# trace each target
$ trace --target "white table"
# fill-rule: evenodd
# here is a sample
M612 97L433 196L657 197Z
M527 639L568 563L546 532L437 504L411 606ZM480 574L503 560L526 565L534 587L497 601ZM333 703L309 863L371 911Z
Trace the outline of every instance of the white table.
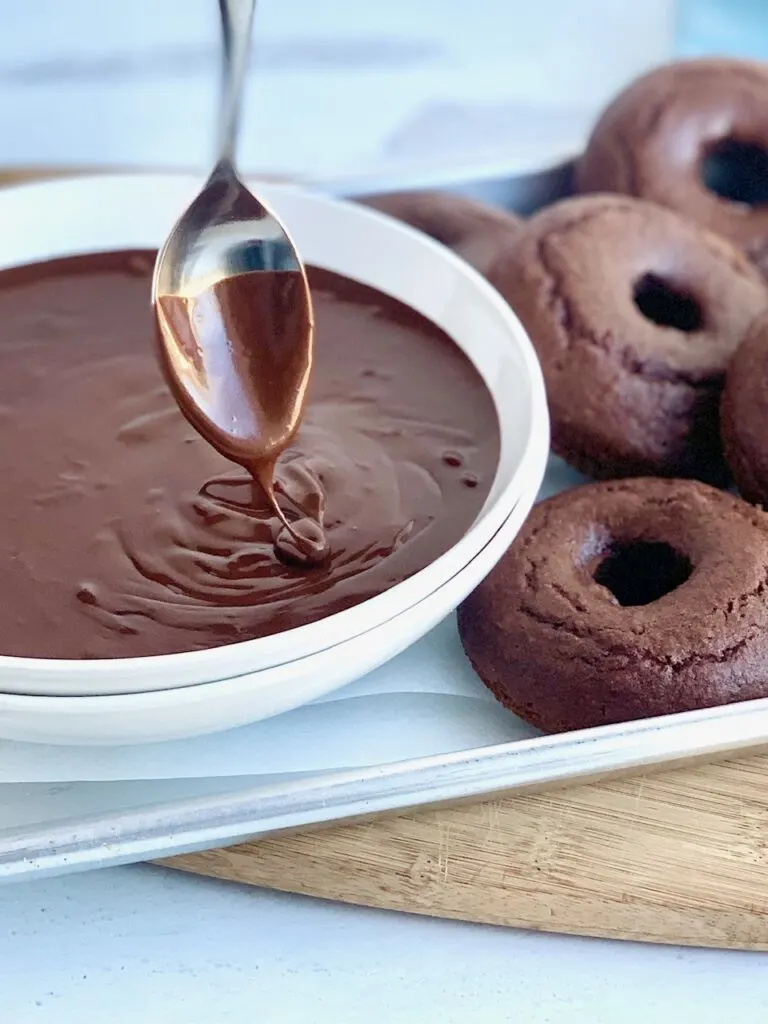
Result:
M0 890L0 1017L9 1024L216 1024L241 1021L250 1024L396 1024L493 1024L510 1021L526 1024L639 1024L693 1021L699 1024L759 1024L768 1006L768 955L680 949L531 934L353 908L180 875L156 867L133 867L14 885Z

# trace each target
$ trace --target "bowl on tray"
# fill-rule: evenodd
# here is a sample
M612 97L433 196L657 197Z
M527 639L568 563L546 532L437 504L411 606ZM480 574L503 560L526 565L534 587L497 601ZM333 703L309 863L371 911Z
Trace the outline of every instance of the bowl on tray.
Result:
M476 556L425 600L393 617L388 622L306 657L251 673L185 687L112 695L72 697L32 696L0 693L0 739L56 744L107 745L156 742L188 738L242 726L293 709L362 677L407 648L445 618L493 568L517 535L539 492L548 446L547 436L542 434L530 451L528 486L499 530Z
M185 719L183 735L264 718L327 693L382 663L419 637L454 608L490 569L519 529L542 477L547 454L548 424L543 381L532 346L514 314L488 283L448 250L407 227L363 207L285 185L264 185L260 189L288 225L307 263L350 277L408 303L447 332L475 365L493 397L499 419L501 446L498 468L488 497L473 525L455 545L421 571L383 593L349 609L283 633L206 650L150 657L80 661L0 656L0 692L3 702L0 735L33 738L34 729L20 726L33 713L41 716L38 739L47 739L73 731L63 723L74 714L91 715L81 700L118 702L108 714L119 714L118 705L133 695L164 694L153 710L136 713L174 716L173 702L162 704L166 694L225 685L248 696L217 715L209 704L203 721L195 711ZM0 192L0 268L87 252L156 247L200 183L192 176L127 174L73 178L21 186ZM138 739L143 727L105 728L106 707L97 714L106 741ZM79 731L93 743L101 733L82 724ZM181 733L158 722L157 736ZM192 709L196 699L191 692L182 697ZM13 700L21 701L25 711L13 712Z

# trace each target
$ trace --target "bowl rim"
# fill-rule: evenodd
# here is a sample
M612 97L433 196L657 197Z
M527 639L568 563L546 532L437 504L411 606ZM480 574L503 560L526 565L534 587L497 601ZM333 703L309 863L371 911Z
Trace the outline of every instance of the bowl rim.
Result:
M334 208L342 214L386 226L387 231L409 236L422 251L452 265L458 276L468 283L481 302L505 325L526 374L530 408L523 454L504 489L488 509L486 504L466 533L447 551L408 579L353 607L279 634L198 650L146 656L86 660L26 657L0 654L0 689L7 694L44 696L55 685L62 696L104 696L124 693L115 677L137 673L163 678L170 669L185 678L153 686L148 679L140 693L207 685L197 677L209 675L211 682L257 672L261 669L236 666L223 671L217 663L225 659L245 661L249 655L286 643L286 639L311 646L311 637L317 636L314 651L331 647L322 640L329 627L360 619L360 608L372 617L370 623L351 628L339 642L354 637L416 605L455 574L444 570L452 563L457 571L485 545L477 546L478 525L484 522L493 535L525 489L525 455L538 437L549 430L545 391L541 369L530 339L509 305L483 277L451 251L412 228L362 205L315 193L292 183L264 183L261 189L268 202L286 191L324 209ZM107 193L110 189L153 188L160 192L167 188L182 201L201 181L196 175L124 172L115 174L87 174L11 186L0 191L0 207L23 200L34 203L42 192L65 203L69 192L91 187ZM261 670L296 659L278 657L263 663ZM424 580L445 573L437 584L422 593ZM379 609L393 603L398 605L383 617L375 618ZM85 250L74 242L68 252L100 251L97 247ZM22 265L25 260L2 262L3 267ZM397 599L412 592L416 595L403 602Z
M432 591L420 600L400 609L387 619L373 623L359 633L354 633L324 647L270 666L186 685L148 689L128 688L105 693L17 692L0 689L0 713L9 706L5 704L6 698L19 698L25 701L58 701L61 708L74 706L77 701L82 708L98 706L92 702L116 698L131 698L178 691L188 692L190 701L194 691L200 692L201 688L230 684L235 687L264 673L270 673L302 663L324 652L331 652L343 646L350 640L361 639L367 635L389 627L399 618L427 601L431 601L468 568L507 528L510 520L518 518L521 508L526 511L518 526L518 531L536 500L545 474L549 452L549 437L540 432L524 456L524 484L519 495L498 528L467 562L458 566L454 572ZM321 687L308 700L313 700L337 687ZM288 711L298 705L290 704Z
M137 738L135 725L132 738L116 738L112 735L95 734L93 721L101 722L106 714L119 720L126 715L167 715L176 712L189 713L197 706L207 706L212 699L220 704L222 697L232 704L241 705L252 691L252 673L242 676L211 681L193 686L131 693L75 696L48 696L0 693L0 717L12 722L15 716L55 715L59 723L62 719L81 724L76 735L55 733L51 724L43 725L43 735L30 736L28 726L20 740L13 727L7 737L9 741L75 746L136 745L190 739L269 719L296 709L347 685L339 684L328 686L299 701L288 701L264 715L241 715L240 721L189 730L185 728L172 735ZM452 589L472 571L473 564L493 549L494 565L502 558L510 542L518 533L536 499L547 466L548 446L540 443L538 452L532 461L536 471L529 486L488 542L450 579L446 581L429 597L443 596L446 588ZM328 654L326 649L306 656L311 663ZM358 643L365 635L346 638L351 643ZM264 671L279 675L280 665ZM409 610L404 608L396 618L407 615ZM372 629L386 628L390 623L382 623ZM452 598L449 602L452 611L455 605Z

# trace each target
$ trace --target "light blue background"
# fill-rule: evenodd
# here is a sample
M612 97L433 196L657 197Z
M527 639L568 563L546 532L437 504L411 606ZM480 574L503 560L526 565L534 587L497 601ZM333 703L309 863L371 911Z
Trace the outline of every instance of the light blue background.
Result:
M696 56L715 53L735 56L768 59L768 0L678 0L679 8L677 23L677 50L683 56Z

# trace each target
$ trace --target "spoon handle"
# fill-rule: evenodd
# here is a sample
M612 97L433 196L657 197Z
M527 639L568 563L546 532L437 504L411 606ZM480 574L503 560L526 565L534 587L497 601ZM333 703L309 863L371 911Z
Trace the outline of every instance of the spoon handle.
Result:
M243 87L249 62L252 24L257 0L219 0L222 32L223 53L222 68L222 87L219 116L219 131L217 169L224 165L234 168L236 144L242 105Z

